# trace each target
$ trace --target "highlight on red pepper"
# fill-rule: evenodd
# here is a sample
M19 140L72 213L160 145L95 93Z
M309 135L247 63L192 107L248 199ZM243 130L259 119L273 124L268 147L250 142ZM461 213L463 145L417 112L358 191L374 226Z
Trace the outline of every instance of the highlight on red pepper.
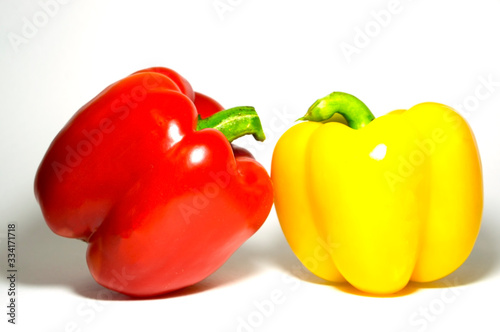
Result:
M137 72L109 86L79 110L56 136L42 160L35 178L35 194L47 224L55 234L88 242L87 263L93 278L100 284L110 289L133 296L154 296L195 284L214 272L251 236L259 229L266 219L273 203L272 184L267 172L246 150L232 145L233 140L249 133L262 142L265 138L258 115L253 107L238 107L226 110L218 103L209 97L193 91L191 85L181 76L170 68L154 67Z

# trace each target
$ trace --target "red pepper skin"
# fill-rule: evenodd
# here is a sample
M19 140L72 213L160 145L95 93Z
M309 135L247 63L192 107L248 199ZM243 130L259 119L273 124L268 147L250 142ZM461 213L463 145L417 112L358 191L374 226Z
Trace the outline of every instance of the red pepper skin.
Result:
M136 73L111 85L79 110L54 139L40 165L35 180L35 194L47 224L56 233L62 236L88 241L87 261L91 274L98 283L110 289L133 296L154 296L195 284L210 275L222 265L238 247L259 229L269 214L273 201L272 184L266 170L245 150L234 149L222 133L214 129L195 130L198 115L208 116L223 108L209 97L194 92L188 82L174 71L164 68L151 68Z

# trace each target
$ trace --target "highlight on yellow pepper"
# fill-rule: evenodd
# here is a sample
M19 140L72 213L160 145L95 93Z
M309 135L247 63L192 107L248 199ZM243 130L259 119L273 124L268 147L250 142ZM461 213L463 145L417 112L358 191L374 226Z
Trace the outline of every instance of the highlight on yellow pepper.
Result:
M465 120L450 107L436 103L421 103L407 110L396 110L376 119L363 102L350 94L335 92L315 102L301 120L307 120L292 127L279 139L273 154L271 172L275 193L275 206L282 230L291 248L304 266L317 276L333 282L347 282L362 291L374 294L391 294L403 289L409 281L428 282L439 279L455 271L467 258L473 247L480 228L483 204L482 172L480 158L473 132Z

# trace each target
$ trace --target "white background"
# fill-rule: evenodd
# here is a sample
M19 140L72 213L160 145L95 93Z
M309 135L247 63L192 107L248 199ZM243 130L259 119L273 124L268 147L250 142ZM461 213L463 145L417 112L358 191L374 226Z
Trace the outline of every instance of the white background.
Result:
M500 2L492 0L464 1L401 0L351 1L230 0L168 1L133 1L61 0L56 7L53 1L2 0L0 7L0 241L0 331L107 331L111 330L174 331L488 331L499 330L500 262L499 227L500 107ZM378 298L360 294L348 286L328 285L304 270L291 251L281 233L274 208L263 227L233 255L223 267L205 281L180 292L150 300L135 300L105 291L91 278L85 263L85 243L56 236L46 227L33 194L33 179L40 160L54 136L77 109L111 83L135 71L150 66L168 66L190 80L195 90L208 94L227 107L253 104L259 113L268 138L264 144L254 145L249 138L240 140L269 171L272 152L278 137L317 99L335 90L352 93L365 102L376 116L430 100L456 107L474 129L483 162L485 199L483 224L474 251L463 266L443 280L423 285L413 284L395 297ZM18 280L17 325L7 324L6 235L7 223L17 223ZM349 55L341 51L349 46L357 52ZM107 294L107 300L98 300L98 294Z

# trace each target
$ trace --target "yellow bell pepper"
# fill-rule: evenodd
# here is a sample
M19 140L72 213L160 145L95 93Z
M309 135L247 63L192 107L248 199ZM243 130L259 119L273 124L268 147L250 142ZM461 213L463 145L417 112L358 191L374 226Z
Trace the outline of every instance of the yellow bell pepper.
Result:
M292 127L279 139L273 154L271 173L275 191L275 207L284 234L296 256L313 274L333 282L348 282L360 290L375 294L391 294L403 289L409 281L424 282L434 281L451 273L463 263L471 252L479 231L483 205L483 196L481 162L473 133L465 120L451 108L438 103L423 103L406 110L397 110L375 119L365 104L352 95L335 92L315 102L301 120L308 120Z

